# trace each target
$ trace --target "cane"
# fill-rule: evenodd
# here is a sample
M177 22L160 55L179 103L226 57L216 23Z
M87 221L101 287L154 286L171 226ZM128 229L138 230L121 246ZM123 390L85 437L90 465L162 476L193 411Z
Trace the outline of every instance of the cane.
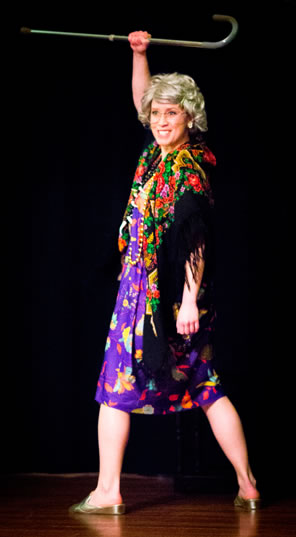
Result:
M212 42L207 42L175 40L154 38L149 38L150 44L198 48L215 49L223 47L231 42L238 32L238 21L233 17L225 15L220 15L216 14L212 17L214 21L229 22L232 27L228 36L220 41ZM111 34L110 35L96 34L80 33L44 30L39 30L23 27L19 30L23 34L36 34L60 36L79 37L101 39L112 41L128 41L128 36L115 35Z

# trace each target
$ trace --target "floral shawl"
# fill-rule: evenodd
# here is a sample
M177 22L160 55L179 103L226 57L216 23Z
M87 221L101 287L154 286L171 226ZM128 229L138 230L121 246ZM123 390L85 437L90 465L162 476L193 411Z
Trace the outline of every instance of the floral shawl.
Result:
M198 247L202 246L205 239L202 229L204 225L204 220L200 210L201 206L211 207L213 202L207 172L208 166L215 166L216 159L209 149L203 144L195 144L185 143L161 160L157 166L144 217L143 255L147 278L146 315L144 333L144 351L143 358L145 362L145 333L153 331L156 346L164 346L161 354L165 353L165 343L166 337L162 319L164 314L162 304L162 292L167 285L161 285L165 272L171 268L166 267L166 252L171 251L181 252L185 243L190 244L182 259L182 266L183 275L181 285L183 289L185 276L184 261L188 260L192 265L192 260L197 258ZM121 254L126 251L129 241L129 219L133 209L133 202L146 180L146 173L160 155L161 150L157 143L153 142L144 151L139 160L127 206L120 229L118 243ZM147 360L148 369L154 371L163 366L164 357L158 358L154 356L153 360ZM180 231L187 219L188 232L182 235ZM192 235L192 229L197 229L197 234L193 235L194 244L189 240L187 234ZM173 303L169 307L175 307ZM173 302L176 297L172 297Z

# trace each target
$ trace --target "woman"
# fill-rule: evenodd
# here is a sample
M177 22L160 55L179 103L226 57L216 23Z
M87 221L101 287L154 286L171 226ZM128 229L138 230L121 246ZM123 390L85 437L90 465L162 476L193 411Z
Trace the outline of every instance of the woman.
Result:
M248 509L256 509L259 505L259 494L249 465L246 443L240 419L232 404L222 391L219 379L212 365L212 340L215 318L212 297L211 231L210 220L212 201L207 171L215 164L215 157L202 141L201 135L207 128L203 97L193 80L189 76L179 74L150 76L146 53L149 42L147 32L133 32L129 37L133 55L133 98L142 124L149 125L155 139L141 155L119 235L119 248L123 255L123 267L120 286L107 340L104 360L95 399L101 404L98 428L100 460L100 470L97 488L79 504L72 507L72 511L96 514L123 514L125 509L120 492L120 476L125 447L128 441L131 412L154 414L165 414L201 406L222 449L233 465L237 475L239 490L235 505Z

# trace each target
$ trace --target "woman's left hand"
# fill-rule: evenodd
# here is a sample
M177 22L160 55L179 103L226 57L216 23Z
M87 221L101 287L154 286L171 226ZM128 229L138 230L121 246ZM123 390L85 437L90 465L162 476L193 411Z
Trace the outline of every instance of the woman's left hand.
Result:
M151 36L146 30L145 32L141 31L136 31L129 34L128 39L133 52L140 54L146 53L146 51L150 43L149 38L151 38Z
M187 335L198 332L199 328L199 313L198 308L195 302L182 302L180 309L178 313L176 324L177 332L183 335Z

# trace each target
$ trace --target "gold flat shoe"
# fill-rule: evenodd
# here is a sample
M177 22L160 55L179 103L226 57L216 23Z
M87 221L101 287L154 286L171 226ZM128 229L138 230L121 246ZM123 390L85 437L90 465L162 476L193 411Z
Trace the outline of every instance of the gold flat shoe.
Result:
M237 496L234 501L234 505L247 511L252 511L257 510L262 506L262 502L261 499L245 499L240 496Z
M107 506L103 506L99 507L88 504L91 494L79 503L71 506L69 510L72 513L86 514L101 515L120 515L124 514L126 509L125 504L119 504Z

